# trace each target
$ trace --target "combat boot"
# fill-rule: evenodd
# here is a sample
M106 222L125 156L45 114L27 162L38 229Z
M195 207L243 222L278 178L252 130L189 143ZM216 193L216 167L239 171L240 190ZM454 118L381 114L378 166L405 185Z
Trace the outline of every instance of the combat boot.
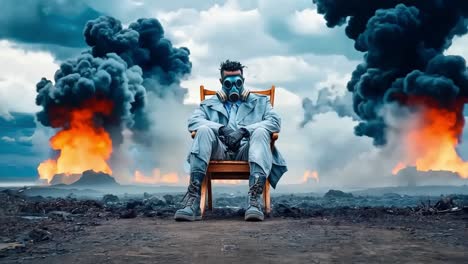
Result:
M186 193L182 200L182 202L185 200L184 208L177 210L173 218L177 221L192 221L201 220L202 216L201 215L200 201L201 193L201 183L205 175L200 173L192 173L190 178L190 182Z
M262 209L261 198L266 180L266 176L261 174L257 174L253 175L250 175L249 180L249 205L245 213L245 221L264 221L264 215Z

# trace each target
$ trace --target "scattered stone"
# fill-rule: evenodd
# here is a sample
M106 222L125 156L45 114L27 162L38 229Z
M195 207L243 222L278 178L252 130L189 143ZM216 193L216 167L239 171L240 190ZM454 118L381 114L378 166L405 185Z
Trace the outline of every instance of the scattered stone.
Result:
M166 204L172 205L173 203L174 205L174 197L172 195L168 194L164 195L163 197L165 200Z
M133 209L128 209L126 210L122 210L124 211L120 212L119 217L123 219L127 219L136 218L137 216L137 212Z
M126 207L128 209L134 209L141 206L144 206L144 203L142 201L136 200L131 201L127 202Z
M355 197L350 193L346 193L342 191L338 190L336 190L330 189L324 196L324 198L331 199L351 198Z
M118 196L111 194L107 194L103 196L102 201L105 204L115 204L119 202L119 200Z
M143 215L146 217L154 217L158 216L158 212L153 210L146 210L148 211L144 211Z
M0 258L6 257L13 252L19 253L20 252L24 252L26 249L26 245L23 243L13 242L11 243L0 243Z
M146 208L151 209L164 207L166 206L166 202L162 200L157 197L154 196L149 198L143 201Z
M222 252L226 252L238 250L240 248L237 245L229 244L225 245L223 245L223 247L221 249Z
M25 246L25 244L23 243L14 242L10 243L0 243L0 251L5 250L12 250L20 248L24 248Z
M274 214L278 216L289 217L297 218L301 217L301 209L295 207L291 207L288 205L280 203L274 207Z
M83 226L81 225L76 225L72 227L71 231L74 232L79 232L84 230Z
M72 220L71 217L71 213L70 213L63 211L52 211L47 214L49 218L56 220L64 221L68 221Z
M38 228L35 228L28 233L28 237L35 242L39 242L52 239L52 233L46 230Z
M455 207L456 206L454 202L452 197L444 196L434 205L434 208L440 211L445 210L451 209Z

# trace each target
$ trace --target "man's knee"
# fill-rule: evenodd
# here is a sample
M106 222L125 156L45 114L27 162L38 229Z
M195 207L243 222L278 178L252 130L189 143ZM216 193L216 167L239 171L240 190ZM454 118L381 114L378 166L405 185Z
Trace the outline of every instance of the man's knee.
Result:
M251 136L251 140L270 140L271 134L267 129L263 128L258 128L253 131Z
M206 126L200 126L197 130L196 135L192 143L191 153L196 155L200 158L205 161L209 161L209 159L213 152L218 146L218 141L217 137L214 132L210 127Z
M215 134L212 129L207 126L203 126L205 125L198 127L196 134L196 137L211 138L215 138Z
M199 156L192 153L190 156L190 167L191 173L195 173L194 172L205 174L206 172L207 166L207 162L200 158Z

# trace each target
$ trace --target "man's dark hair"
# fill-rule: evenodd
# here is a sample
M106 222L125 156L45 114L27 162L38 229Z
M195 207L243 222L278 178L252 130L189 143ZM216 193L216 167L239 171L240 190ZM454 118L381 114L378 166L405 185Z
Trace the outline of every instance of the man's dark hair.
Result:
M224 71L235 71L240 70L242 75L243 75L243 68L246 67L239 62L235 61L226 60L220 64L220 73L221 77L225 77L223 75Z

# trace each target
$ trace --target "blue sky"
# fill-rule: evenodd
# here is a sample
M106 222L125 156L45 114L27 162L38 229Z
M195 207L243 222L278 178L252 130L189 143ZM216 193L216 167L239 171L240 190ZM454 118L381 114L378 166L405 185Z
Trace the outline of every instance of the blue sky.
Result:
M340 117L331 110L321 113L303 128L298 127L303 118L302 99L308 97L315 100L320 89L328 87L331 96L342 96L347 92L345 87L355 67L362 59L362 54L354 50L352 41L346 38L343 28L327 29L323 17L318 15L311 1L226 0L222 1L171 1L125 0L118 1L90 0L65 1L27 0L20 5L15 0L2 0L3 14L0 21L0 180L19 179L33 180L37 178L37 163L52 156L47 141L53 130L37 126L32 115L40 109L35 104L36 84L43 76L52 79L62 60L76 55L87 48L81 33L85 22L102 14L114 16L126 25L140 17L153 17L159 19L165 30L165 34L175 45L188 47L191 52L190 58L193 64L192 73L181 84L189 90L185 99L186 109L181 113L167 105L167 109L153 108L152 115L162 126L173 132L164 135L162 141L169 140L178 144L160 144L154 154L158 155L177 148L172 157L176 161L158 160L159 164L170 164L168 169L183 170L183 162L189 142L185 128L186 115L198 101L198 87L201 83L215 90L218 85L218 69L220 61L227 59L239 60L248 67L245 72L247 85L253 89L267 88L274 83L278 88L276 107L283 119L283 130L278 145L289 164L290 170L284 179L285 183L299 183L305 170L318 170L328 185L351 185L364 182L369 185L383 185L390 181L388 174L398 156L385 149L376 149L369 138L356 137L352 131L357 122L349 117ZM457 54L468 58L468 37L457 38L446 54ZM459 146L459 152L468 159L468 143ZM168 110L175 114L172 118L167 119ZM468 133L466 128L463 136L468 142ZM164 133L161 128L155 128L155 133Z

